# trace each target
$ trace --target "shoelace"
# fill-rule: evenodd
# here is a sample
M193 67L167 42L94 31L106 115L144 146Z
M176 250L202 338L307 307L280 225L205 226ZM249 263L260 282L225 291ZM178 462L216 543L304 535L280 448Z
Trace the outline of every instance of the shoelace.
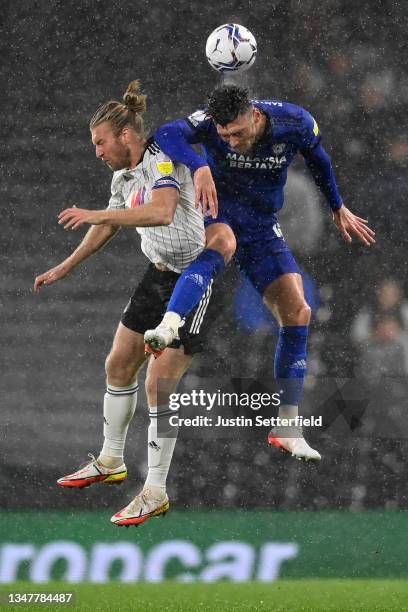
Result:
M128 509L133 514L138 508L140 506L139 516L142 515L143 507L145 507L147 511L151 511L151 504L155 502L160 503L164 501L165 497L164 496L163 500L152 497L148 500L149 496L152 496L152 491L149 489L144 489L141 493L137 495L133 501L129 504Z
M95 457L92 453L88 453L88 457L92 459L92 460L90 463L89 461L82 463L76 471L78 471L88 466L92 463L92 464L97 462L96 458Z
M142 512L143 505L147 506L148 502L147 495L152 493L149 489L146 489L136 496L129 506L129 510L130 512L134 512L141 503L142 507L140 509L140 513Z

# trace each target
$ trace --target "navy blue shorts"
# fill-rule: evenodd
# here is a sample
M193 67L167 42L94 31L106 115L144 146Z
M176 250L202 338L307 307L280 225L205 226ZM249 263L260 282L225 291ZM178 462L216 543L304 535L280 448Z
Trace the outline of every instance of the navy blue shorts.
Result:
M238 264L240 269L249 279L262 296L269 284L281 276L288 273L296 273L300 274L300 270L292 253L282 235L279 224L275 224L272 230L251 240L249 236L240 236L239 232L234 231L233 224L225 217L220 216L215 219L211 218L205 218L205 226L217 223L225 223L233 230L236 237L238 245L235 260Z

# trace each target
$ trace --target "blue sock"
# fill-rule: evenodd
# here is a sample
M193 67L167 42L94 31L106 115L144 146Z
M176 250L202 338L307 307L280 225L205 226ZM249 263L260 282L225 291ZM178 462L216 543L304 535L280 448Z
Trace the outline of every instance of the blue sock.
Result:
M280 401L281 405L294 405L298 407L303 388L304 378L306 374L307 342L308 326L284 326L280 328L275 357L275 377L279 385L279 390L282 391Z
M204 294L210 282L217 273L223 270L225 266L223 257L219 252L212 249L205 249L195 261L182 273L175 286L166 311L176 312L183 319L191 312L200 301Z

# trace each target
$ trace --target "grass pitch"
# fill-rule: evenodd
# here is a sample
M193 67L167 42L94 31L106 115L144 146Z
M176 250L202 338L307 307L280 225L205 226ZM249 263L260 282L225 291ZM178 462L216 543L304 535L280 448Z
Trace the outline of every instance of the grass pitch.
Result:
M408 611L408 581L398 580L280 580L272 584L266 584L253 582L245 583L181 584L176 582L121 584L122 583L69 585L59 582L36 585L20 582L9 586L1 584L2 610L14 611L45 610L73 612L157 612L239 612L243 611L266 612L317 612L321 611L358 612ZM73 592L75 596L75 604L21 604L17 605L5 604L5 592L21 593L50 592Z

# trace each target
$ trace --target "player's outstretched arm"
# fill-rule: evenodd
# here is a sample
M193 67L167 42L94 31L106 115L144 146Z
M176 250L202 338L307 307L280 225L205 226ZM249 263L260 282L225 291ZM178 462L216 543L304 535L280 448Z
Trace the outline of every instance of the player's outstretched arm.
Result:
M151 201L142 206L128 209L120 209L90 210L77 208L75 207L66 209L59 214L59 224L63 225L65 229L77 229L84 224L101 225L115 225L131 227L150 227L168 225L172 222L179 199L179 194L178 190L172 187L163 187L159 189L153 189L153 192Z
M323 193L331 208L334 221L346 242L352 242L352 236L354 236L367 246L375 243L374 237L375 233L368 225L368 221L355 215L342 203L342 199L338 189L334 172L330 157L321 144L316 144L318 145L308 149L306 148L301 151L307 165L317 185Z
M375 233L368 225L368 220L359 217L354 214L343 204L340 208L332 213L334 222L337 226L346 242L351 243L352 241L352 236L357 237L361 242L367 246L375 243L375 238L374 240Z
M117 231L117 227L107 225L99 227L91 227L80 244L71 255L58 265L39 275L35 278L34 285L34 290L37 294L43 286L52 284L62 279L70 273L72 269L87 258L101 249Z

